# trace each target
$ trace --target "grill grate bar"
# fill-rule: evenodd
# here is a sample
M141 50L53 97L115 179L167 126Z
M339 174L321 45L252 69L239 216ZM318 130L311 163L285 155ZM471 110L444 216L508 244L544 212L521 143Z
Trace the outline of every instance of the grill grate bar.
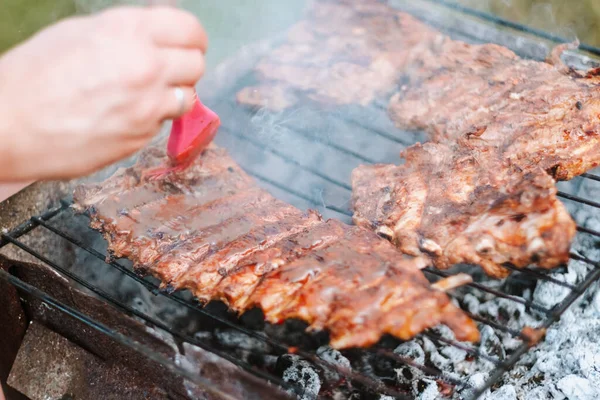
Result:
M80 321L102 333L119 343L137 351L146 357L160 364L171 372L186 378L206 390L220 398L236 400L228 394L223 392L217 387L197 374L192 373L176 365L173 361L141 344L95 320L75 309L70 307L48 295L47 293L33 286L26 283L2 269L0 269L0 279L3 279L22 291L31 295L39 299L43 302Z
M590 229L585 227L579 226L577 226L577 230L580 232L588 234L595 236L600 237L600 232L595 230Z
M585 178L596 181L600 182L600 176L597 176L593 174L588 173L584 173L580 175L580 177Z
M475 400L480 398L486 390L487 390L503 376L512 366L516 364L523 355L530 349L530 345L526 343L523 343L516 349L510 357L505 360L502 364L498 365L491 375L488 378L483 386L476 390L475 390L470 399Z
M22 223L9 232L10 236L17 239L33 230L37 226L35 222L31 220L29 220ZM61 206L59 207L52 208L40 215L40 218L47 219L51 219L65 210L65 203L61 202ZM5 239L0 236L0 249L11 242Z
M367 163L372 164L377 162L361 154L354 151L341 146L331 141L315 135L308 133L307 131L297 127L285 126L291 131L306 138L337 150L345 154Z
M591 206L596 208L600 208L600 203L577 196L573 195L560 191L556 192L560 197L577 202L583 204Z
M600 264L582 255L572 252L571 251L570 256L571 259L579 261L584 262L596 268L598 268ZM576 290L580 290L580 286L579 285L576 289Z
M370 132L387 139L393 142L407 146L413 144L410 141L402 140L402 138L392 135L380 129L375 128L366 124L362 121L355 118L351 116L346 115L342 117L334 114L332 117L339 120L343 121L367 130Z
M400 355L388 349L384 349L380 348L371 352L391 359L396 360L411 367L419 369L429 374L429 375L438 377L447 382L457 386L466 386L470 387L469 383L453 377L447 374L442 371L432 368L433 367L422 366L408 358L400 356Z
M435 341L438 341L452 346L460 349L470 354L479 358L484 359L496 365L502 364L501 360L495 357L491 357L472 347L456 341L456 340L447 339L438 334L434 333L430 331L425 331L424 335Z
M135 273L116 262L106 263L106 256L46 222L38 217L33 217L40 225L75 245L114 268L116 268L127 276L137 281L142 280L144 287L154 293L175 301L184 306L211 318L229 327L247 335L263 341L285 353L289 352L290 346L274 340L256 332L249 330L215 315L207 311L200 306L188 302L175 295L170 295L165 292L160 290L158 286L141 278ZM392 389L382 387L380 383L363 375L348 369L323 360L312 354L298 349L295 353L317 364L333 370L374 390L386 393L390 395L405 398L404 395ZM428 368L425 366L420 366L420 368Z
M579 285L578 290L572 292L559 304L553 308L551 317L546 320L542 326L544 328L548 328L555 322L556 322L569 306L573 304L581 294L587 290L591 285L593 283L600 278L600 263L592 261L584 257L581 257L582 261L587 262L595 267L587 276L583 282Z
M294 386L276 377L265 373L254 368L250 365L223 352L212 346L207 345L188 335L183 335L157 320L126 305L120 302L106 292L82 279L18 240L11 237L9 234L1 233L2 238L8 241L22 250L43 262L55 270L99 296L115 307L154 325L179 339L197 346L205 350L209 351L238 366L258 377L270 381L274 382L283 387L291 389Z
M338 207L334 205L325 204L311 197L299 192L289 188L246 167L245 168L246 172L260 180L280 189L286 192L317 206L321 206L325 208L336 212L345 216L352 216L352 214L349 210Z
M575 291L576 287L574 285L561 281L546 274L530 268L524 269L520 269L515 267L511 265L503 265L503 267L512 271L523 274L533 276L539 279L554 283L554 284L568 288Z
M285 162L296 166L301 169L309 172L335 185L350 191L351 190L351 186L336 179L330 177L317 169L304 165L297 161L285 155L272 146L242 134L236 132L222 125L221 129L234 136L250 143L260 149L265 149Z
M509 295L494 289L486 287L486 286L476 282L472 282L465 285L491 294L497 297L503 298L519 303L523 304L530 308L535 309L544 313L548 314L551 310L535 303L515 296ZM453 275L449 273L444 271L437 270L427 267L422 270L431 274L443 277L447 277Z
M520 332L495 322L488 319L472 313L465 310L463 310L470 318L483 324L488 325L498 330L509 334L514 337L522 340L526 340L528 338Z

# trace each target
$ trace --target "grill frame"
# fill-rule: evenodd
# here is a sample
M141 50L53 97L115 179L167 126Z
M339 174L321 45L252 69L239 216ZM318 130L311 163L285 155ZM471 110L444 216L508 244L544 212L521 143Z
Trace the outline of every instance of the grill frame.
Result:
M9 245L14 245L54 270L87 288L113 306L175 336L181 335L164 324L116 300L99 288L85 281L21 241L20 239L35 229L44 229L68 241L104 262L106 256L65 232L52 225L52 220L68 209L69 201L65 199L59 207L31 217L15 228L0 234L0 248ZM106 334L118 342L130 347L208 390L219 392L219 388L177 366L171 361L136 343L129 338L71 308L38 289L0 269L0 277L26 292L78 319L89 326ZM569 289L570 293L564 300L551 309L546 309L527 300L503 293L475 282L469 285L476 290L483 290L494 295L524 304L546 314L546 318L540 328L548 328L595 282L600 278L600 264L576 253L571 253L572 258L589 264L594 267L582 282L575 286L561 282L536 269L519 270L521 274L555 283ZM477 398L496 382L532 347L523 334L478 316L471 316L478 321L521 338L523 342L507 359L498 360L481 353L475 348L442 337L430 332L425 333L431 340L443 342L466 351L476 357L487 359L497 365L496 369L483 386L473 392L472 398ZM143 286L155 295L163 296L245 334L266 342L286 353L290 346L276 341L210 313L196 304L190 303L179 296L159 291L157 285L140 277L119 262L112 261L107 264ZM240 140L259 146L293 166L316 176L347 191L351 189L347 183L328 175L319 169L290 158L268 143L262 142L235 129L224 126L224 131ZM318 206L346 219L351 215L348 209L334 204L324 204L322 200L284 185L244 164L247 172L268 186L277 188L314 206ZM371 378L326 362L314 354L299 350L297 354L323 367L329 368L353 381L357 382L380 392L401 398L409 398L401 393L386 388ZM430 2L471 14L558 43L562 38L541 32L443 0L425 0ZM280 385L285 388L299 390L273 376L269 376L238 360L193 338L183 335L186 342L202 347L237 365L260 378ZM298 131L297 134L366 162L377 161L304 131ZM377 353L422 370L426 373L438 373L429 367L414 362L385 349L373 349ZM346 122L353 124L361 124L372 133L404 145L410 144L376 127L364 126L363 122L355 119ZM589 200L564 192L558 192L561 198L600 209L600 203ZM578 233L600 237L599 232L578 225ZM424 271L430 276L444 277L449 273L428 268ZM442 375L441 379L449 383L465 385L451 377ZM600 49L585 45L584 50L600 56ZM600 177L592 174L583 174L581 178L600 181ZM375 106L381 111L382 103Z

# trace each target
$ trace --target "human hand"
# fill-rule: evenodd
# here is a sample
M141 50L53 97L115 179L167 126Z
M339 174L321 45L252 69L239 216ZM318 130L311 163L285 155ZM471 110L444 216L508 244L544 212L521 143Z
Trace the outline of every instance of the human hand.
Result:
M192 107L194 86L203 73L207 39L203 28L194 16L184 11L168 7L118 7L93 16L70 18L45 29L0 58L0 182L34 179L62 179L85 175L127 156L144 146L156 133L165 119L174 118ZM178 85L183 90L185 102L183 109L175 94Z

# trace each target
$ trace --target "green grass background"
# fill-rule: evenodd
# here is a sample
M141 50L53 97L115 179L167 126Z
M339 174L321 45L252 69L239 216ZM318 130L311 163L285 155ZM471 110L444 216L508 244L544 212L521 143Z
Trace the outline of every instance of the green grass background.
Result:
M466 5L502 16L510 20L519 22L571 39L578 37L581 42L600 47L600 0L475 0L462 0L458 2Z

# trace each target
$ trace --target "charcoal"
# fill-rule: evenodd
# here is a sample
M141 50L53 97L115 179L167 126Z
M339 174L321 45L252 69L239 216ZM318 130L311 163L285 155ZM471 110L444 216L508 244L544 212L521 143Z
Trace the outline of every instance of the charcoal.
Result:
M295 319L285 320L285 323L275 325L269 324L265 326L265 331L272 337L280 338L282 341L291 346L295 346L304 349L315 349L328 343L328 339L327 332L320 332L309 334L305 332L307 325L305 322Z
M425 362L425 352L417 340L411 340L413 341L406 342L398 346L394 351L398 355L415 363L423 366ZM412 390L412 383L424 376L424 373L418 368L408 365L401 365L394 369L396 375L396 379L399 386L406 390Z
M420 400L434 400L438 398L440 394L438 388L438 386L436 382L432 380L423 378L417 381L414 385L414 391L417 396L416 398Z
M281 374L282 379L294 386L289 392L295 394L302 400L312 400L317 398L321 387L321 379L317 371L316 367L309 362L300 358L299 356L286 354L280 357L277 363L277 369Z
M416 340L406 342L398 346L394 351L394 353L411 360L416 363L420 364L424 364L425 360L425 354L422 347L418 344Z
M351 366L350 361L342 355L342 353L328 346L322 346L317 349L316 353L318 357L327 362L334 365L338 366L344 369L350 370ZM332 382L339 381L341 377L333 368L324 368L324 376L327 382Z
M255 308L246 312L241 316L239 320L242 325L247 328L254 330L263 330L265 326L264 314L259 308Z
M503 347L501 342L496 333L491 327L486 326L481 329L482 334L482 338L480 348L483 354L503 360L506 356L506 353Z
M504 385L499 389L493 392L486 397L486 400L517 400L516 390L515 390L514 386L510 385Z

